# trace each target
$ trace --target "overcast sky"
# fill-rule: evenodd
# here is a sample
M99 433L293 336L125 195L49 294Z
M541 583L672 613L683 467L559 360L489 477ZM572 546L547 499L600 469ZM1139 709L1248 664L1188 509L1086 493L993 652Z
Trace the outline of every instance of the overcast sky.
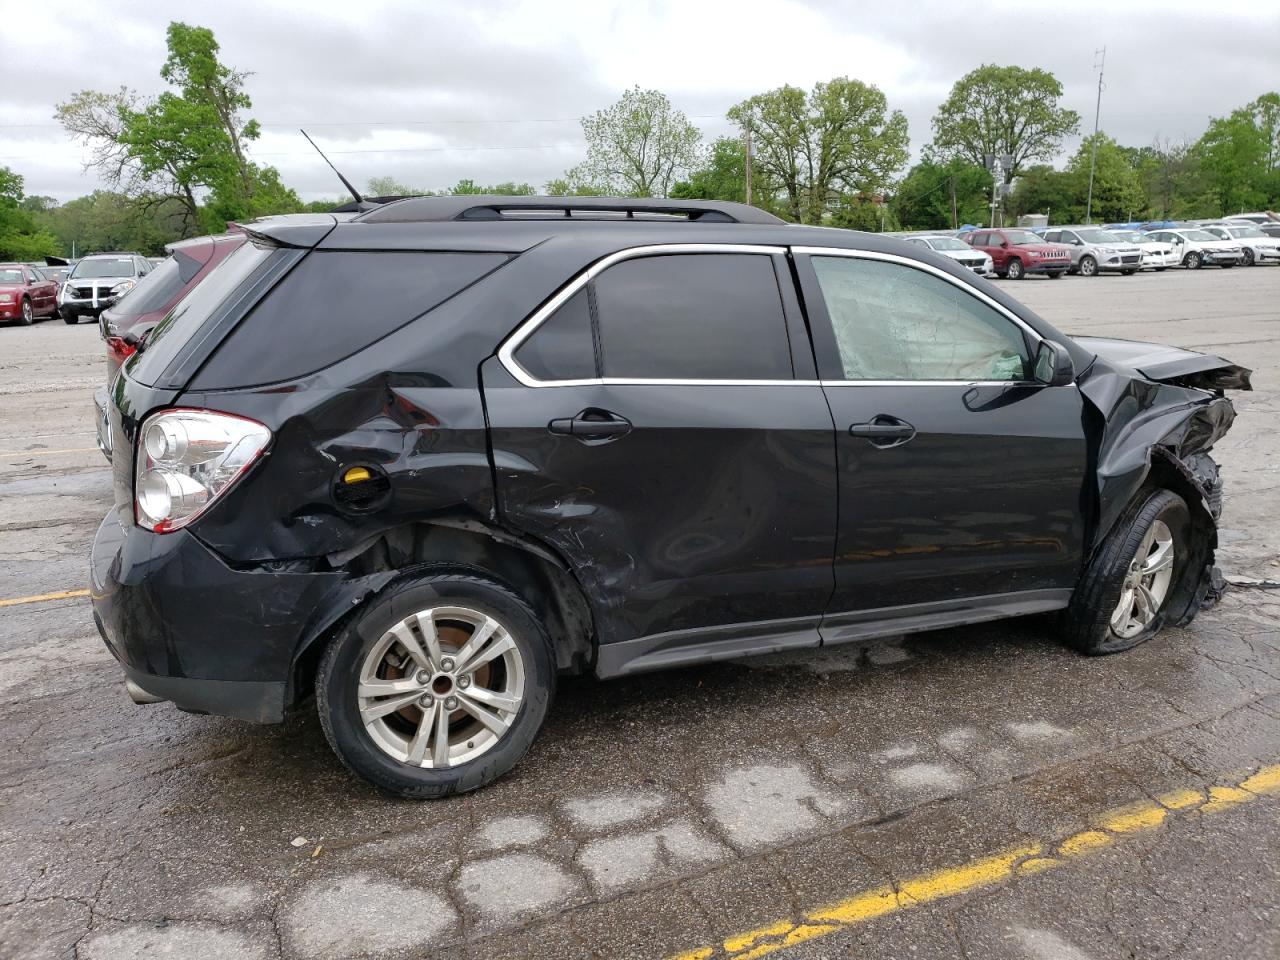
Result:
M150 96L160 92L167 22L176 19L213 28L226 63L253 73L246 85L264 133L251 149L257 162L274 165L305 200L339 195L332 175L296 132L305 126L357 186L383 174L415 187L443 188L466 176L479 182L526 181L539 186L580 160L583 147L577 118L605 106L632 84L662 89L710 138L731 131L723 112L744 97L787 83L804 88L841 74L877 85L908 118L913 158L930 138L930 119L956 79L982 62L1047 68L1063 82L1066 102L1091 130L1096 90L1095 49L1107 47L1102 128L1125 144L1146 145L1155 138L1196 139L1208 121L1280 85L1280 3L1167 0L1085 5L1017 3L995 17L988 2L902 0L876 4L846 0L664 0L532 2L274 2L241 0L190 3L0 0L5 25L0 70L0 163L25 176L26 192L68 200L100 185L82 166L87 152L52 120L54 105L81 89L109 91L126 85Z

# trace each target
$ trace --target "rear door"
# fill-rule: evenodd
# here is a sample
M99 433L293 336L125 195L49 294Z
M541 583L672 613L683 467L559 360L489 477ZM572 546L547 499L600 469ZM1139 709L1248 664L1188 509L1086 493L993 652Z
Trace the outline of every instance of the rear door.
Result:
M951 274L906 258L872 252L797 250L797 264L821 375L835 421L840 497L835 593L822 631L825 641L852 639L883 618L928 617L970 607L997 608L1006 613L1062 607L1071 593L1082 560L1087 455L1081 398L1075 384L1050 388L1032 381L1030 364L1037 336L1009 312Z
M605 676L698 659L818 644L817 624L831 592L836 500L831 416L820 386L783 250L730 244L640 248L615 254L576 279L530 318L482 369L501 517L506 524L549 544L572 564L593 605L600 648L597 672Z

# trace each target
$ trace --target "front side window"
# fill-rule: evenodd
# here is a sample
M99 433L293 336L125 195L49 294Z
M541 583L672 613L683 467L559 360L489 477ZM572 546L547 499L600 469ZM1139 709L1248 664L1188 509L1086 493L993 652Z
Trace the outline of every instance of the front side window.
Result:
M845 380L885 381L1017 381L1028 379L1026 342L1021 331L1012 321L954 284L925 271L897 263L861 258L818 256L812 262L834 331Z
M707 254L642 257L623 261L605 270L593 282L603 374L607 378L646 379L750 380L792 379L793 370L781 299L771 257L763 254Z

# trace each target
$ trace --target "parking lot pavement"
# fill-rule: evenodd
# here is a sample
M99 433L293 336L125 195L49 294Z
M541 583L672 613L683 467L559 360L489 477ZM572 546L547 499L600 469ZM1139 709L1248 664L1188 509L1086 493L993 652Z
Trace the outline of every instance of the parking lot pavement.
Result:
M1236 397L1240 418L1217 452L1227 484L1220 564L1239 585L1193 624L1119 657L1084 659L1057 645L1043 620L1029 619L613 681L567 680L536 746L512 775L473 795L425 804L385 799L347 774L332 755L310 713L274 728L130 704L81 598L27 599L84 589L88 543L109 502L108 471L94 448L90 396L101 370L95 329L49 325L0 329L0 603L0 640L0 938L0 958L484 957L521 958L983 957L1070 960L1146 957L1276 958L1280 949L1280 588L1277 464L1280 268L1005 283L1004 287L1067 331L1158 341L1213 352L1255 369L1255 393Z

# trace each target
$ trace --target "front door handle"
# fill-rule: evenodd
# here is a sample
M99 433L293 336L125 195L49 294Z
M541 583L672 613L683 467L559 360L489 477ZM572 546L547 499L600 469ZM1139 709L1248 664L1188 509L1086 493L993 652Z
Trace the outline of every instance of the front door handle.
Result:
M849 435L868 440L872 445L881 448L888 448L908 442L915 436L915 428L910 424L898 418L882 414L874 417L868 422L852 424L849 428Z
M628 434L633 426L627 419L611 412L597 409L586 409L573 418L554 419L548 425L548 433L559 436L570 436L585 441L611 439Z

